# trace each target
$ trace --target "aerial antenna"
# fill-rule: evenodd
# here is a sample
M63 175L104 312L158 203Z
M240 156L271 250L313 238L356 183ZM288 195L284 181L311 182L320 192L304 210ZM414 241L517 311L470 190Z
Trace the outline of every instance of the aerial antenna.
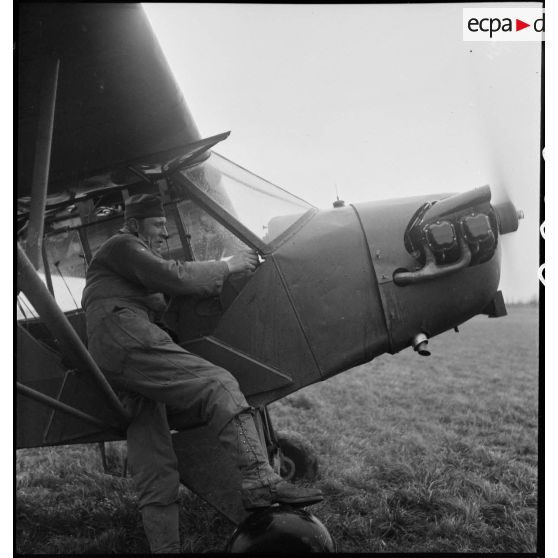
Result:
M337 183L334 183L335 187L336 195L336 199L333 203L333 207L336 208L340 208L345 206L345 202L339 198L339 194L338 190Z

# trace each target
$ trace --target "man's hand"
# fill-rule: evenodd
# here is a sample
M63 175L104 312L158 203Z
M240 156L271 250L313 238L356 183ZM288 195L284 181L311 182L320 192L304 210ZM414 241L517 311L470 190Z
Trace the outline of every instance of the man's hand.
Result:
M233 256L229 259L227 261L229 268L230 273L238 273L251 272L255 270L259 262L257 254L254 250L250 249L241 252Z

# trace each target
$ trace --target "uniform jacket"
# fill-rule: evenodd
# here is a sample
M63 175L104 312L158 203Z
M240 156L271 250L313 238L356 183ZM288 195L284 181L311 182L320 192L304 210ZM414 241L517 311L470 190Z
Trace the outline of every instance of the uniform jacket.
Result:
M82 305L86 312L88 336L92 333L104 319L108 315L116 308L126 308L132 310L139 316L152 322L160 319L166 307L165 295L186 295L209 296L218 294L229 271L227 263L222 261L200 262L181 262L164 259L152 251L146 243L132 233L121 231L103 244L91 262L86 277L86 284L82 298Z

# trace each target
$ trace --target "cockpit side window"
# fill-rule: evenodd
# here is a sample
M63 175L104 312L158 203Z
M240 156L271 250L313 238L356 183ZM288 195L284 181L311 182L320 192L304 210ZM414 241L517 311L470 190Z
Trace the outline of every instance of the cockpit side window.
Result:
M215 260L220 260L228 257L247 247L243 242L224 227L216 220L191 200L183 200L177 204L182 220L188 231L191 248L193 253L194 259L198 261Z

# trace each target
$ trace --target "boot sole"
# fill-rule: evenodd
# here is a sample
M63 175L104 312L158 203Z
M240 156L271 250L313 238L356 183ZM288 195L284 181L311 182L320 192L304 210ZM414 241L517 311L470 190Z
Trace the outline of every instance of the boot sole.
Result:
M249 505L244 505L244 507L248 512L249 510L264 509L270 507L275 504L286 504L294 507L301 508L316 504L323 501L323 496L317 496L313 498L306 498L302 500L282 498L280 499L274 499L273 501L265 503L256 503Z
M317 496L312 498L307 498L303 500L299 500L293 499L290 500L285 498L281 499L277 499L277 503L283 504L287 504L296 507L304 507L316 504L324 500L323 496Z

